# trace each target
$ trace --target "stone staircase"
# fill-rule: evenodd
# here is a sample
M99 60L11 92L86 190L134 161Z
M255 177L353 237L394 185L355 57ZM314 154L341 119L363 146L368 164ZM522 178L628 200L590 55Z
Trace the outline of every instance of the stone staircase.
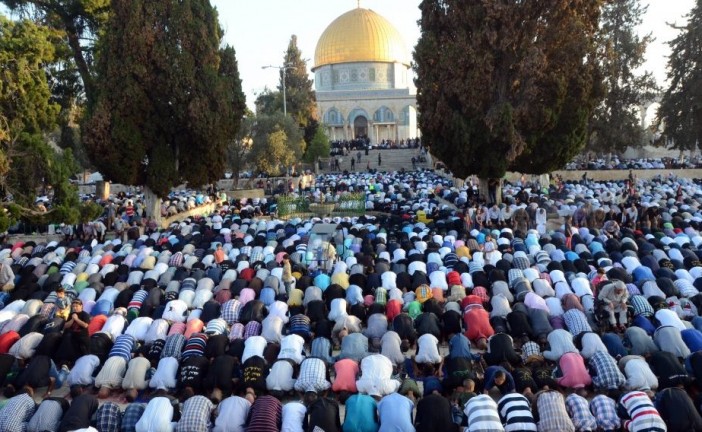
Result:
M406 170L412 170L412 157L417 157L420 153L419 149L394 149L390 150L370 150L367 157L362 151L361 162L356 161L353 171L351 168L351 156L355 157L357 152L352 152L346 156L335 156L341 158L340 171L359 172L367 171L368 165L370 163L370 169L381 171L398 171L403 168ZM332 166L330 168L330 162L333 162L334 157L330 157L322 162L323 173L340 172ZM415 165L417 169L432 168L431 155L426 156L427 161ZM378 165L378 155L381 154L381 166Z

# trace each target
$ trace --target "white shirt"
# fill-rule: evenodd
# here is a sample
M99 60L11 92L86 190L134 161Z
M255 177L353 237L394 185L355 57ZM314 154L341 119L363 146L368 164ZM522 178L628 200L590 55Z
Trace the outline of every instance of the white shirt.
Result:
M427 333L419 337L417 341L418 345L417 353L414 360L418 363L425 363L436 364L441 362L441 356L438 350L438 339L431 334Z
M222 215L216 214L212 217L211 222L212 220L213 229L217 230L221 230L223 221Z
M560 299L556 297L550 297L544 300L547 305L549 310L549 316L563 316L564 312Z
M127 362L125 358L120 356L113 356L108 358L95 379L95 387L106 387L114 389L119 388L122 386L123 379L127 368Z
M174 430L174 426L172 422L173 414L173 407L169 399L164 397L155 397L149 401L144 412L135 427L136 432L171 432Z
M75 385L87 386L93 384L94 380L92 376L96 368L100 365L100 361L98 357L94 355L86 355L77 359L67 378L67 383L69 387Z
M303 422L306 415L306 407L301 402L287 402L282 409L282 425L281 432L303 432Z
M296 363L296 364L300 364L304 358L303 356L304 340L302 337L296 334L291 334L284 337L281 341L281 349L277 359L289 359Z
M246 339L244 351L242 357L242 365L248 359L255 356L263 357L264 351L267 345L267 342L265 338L261 336L253 336ZM281 348L281 354L282 352L282 346Z
M293 367L291 362L287 360L278 360L273 365L270 370L269 374L266 378L266 386L269 391L273 390L282 391L290 391L294 388L295 380L293 377Z
M283 320L276 316L272 316L268 315L263 321L262 324L262 331L261 336L265 338L267 342L280 343L282 337L282 333L284 325Z
M146 375L151 366L149 360L143 357L138 357L131 359L128 365L127 371L122 382L122 388L126 390L131 389L143 390L147 388L149 383L146 379Z
M170 390L176 388L176 378L179 362L176 358L172 357L161 358L158 364L158 368L152 377L149 383L149 387L155 389L163 389Z
M188 309L188 305L184 301L180 300L172 300L167 303L162 318L169 321L178 322L185 322L186 318L186 313Z
M288 313L288 307L287 303L280 301L276 301L268 307L268 317L275 316L281 318L284 324L287 324L289 320Z
M364 358L361 363L362 376L357 382L357 389L359 393L366 393L372 396L384 396L388 394L393 393L398 389L400 385L399 381L394 380L391 378L393 370L393 366L390 360L386 357L380 354L373 354Z
M505 318L512 311L508 300L503 294L498 294L493 296L491 300L492 310L490 313L490 317L501 317Z
M582 348L581 355L586 359L590 359L597 351L608 352L607 348L603 343L599 335L595 333L589 332L584 334L581 341L583 349Z
M153 319L149 317L139 317L133 320L125 332L127 334L132 336L139 341L144 341L147 333L153 321Z
M658 380L643 357L637 356L626 356L619 361L620 367L623 363L623 371L627 379L625 386L626 390L640 390L638 391L655 390L658 388Z
M238 396L232 396L223 400L219 405L217 411L217 415L212 432L245 432L244 425L248 416L251 405L248 400Z
M167 320L161 319L157 319L152 322L146 334L144 341L147 345L148 344L160 339L165 340L167 336L170 325Z
M660 323L660 327L668 326L672 326L682 331L688 328L685 325L674 311L666 309L661 309L656 312L655 315L656 320Z
M332 300L329 314L328 315L328 319L331 321L336 321L340 318L348 315L347 310L347 303L345 299L341 298L336 298Z
M11 346L8 353L19 359L27 360L31 358L35 353L37 347L41 342L44 336L42 333L32 332L24 336Z

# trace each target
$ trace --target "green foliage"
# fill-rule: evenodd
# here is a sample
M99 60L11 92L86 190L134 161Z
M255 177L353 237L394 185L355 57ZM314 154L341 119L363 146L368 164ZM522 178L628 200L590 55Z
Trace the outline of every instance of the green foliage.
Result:
M246 109L246 113L242 120L237 134L235 138L230 140L227 147L227 159L229 168L231 169L234 185L238 186L239 175L244 169L247 163L248 157L248 153L251 147L253 126L255 125L255 116L250 110Z
M309 145L315 134L318 126L318 117L315 93L313 89L313 81L309 79L306 61L302 59L302 54L297 45L297 37L292 35L287 49L284 56L283 63L287 68L281 68L279 83L275 92L266 89L257 97L256 104L257 114L271 115L283 111L283 79L285 83L287 112L297 122L300 127L305 129L305 142Z
M302 135L297 125L290 117L285 117L281 113L277 114L257 116L252 131L252 145L248 156L249 162L259 174L263 172L274 175L285 172L286 168L299 161L304 153L305 145Z
M237 94L240 89L234 51L228 47L220 51L221 31L218 24L216 11L207 0L195 0L148 2L133 0L114 0L112 12L99 52L97 71L99 85L95 104L90 110L84 131L84 138L90 160L107 179L120 183L146 186L160 196L166 196L174 185L186 182L194 188L221 179L224 171L227 143L235 134L243 109L243 97Z
M100 205L92 201L88 201L80 205L80 218L81 222L87 222L95 220L101 216L104 212L104 208Z
M639 37L637 32L647 8L641 6L639 0L612 0L603 6L600 29L597 40L599 57L604 78L603 85L605 92L604 100L596 107L590 127L588 149L601 152L624 152L628 146L641 146L644 132L639 119L639 106L647 100L652 98L657 89L655 81L650 72L637 73L644 64L646 48L652 39L651 35Z
M54 126L59 109L58 105L50 102L50 93L44 66L54 60L54 46L50 41L54 36L52 32L29 21L12 21L4 16L0 15L0 81L0 111L6 123L7 138L2 142L7 151L11 141L21 133L35 134L43 132Z
M323 128L318 127L312 140L306 150L304 157L304 161L310 163L316 162L318 158L328 157L330 153L330 141Z
M697 148L702 148L702 1L698 0L688 16L688 21L685 27L675 27L680 33L669 43L671 50L668 62L668 75L669 87L664 93L658 113L658 122L663 124L665 138L668 144L678 150L693 150Z
M600 98L600 78L595 56L595 37L602 0L536 0L525 2L488 2L481 0L424 0L421 4L421 36L414 52L419 120L423 144L459 178L474 174L482 178L501 178L507 170L538 174L559 168L581 150L586 142L589 116Z
M309 200L304 197L296 197L288 195L284 195L277 198L276 205L277 203L277 211L279 216L283 217L291 215L298 213L304 213L309 212L310 204Z
M110 9L110 0L1 0L9 9L26 17L31 17L47 26L60 32L63 39L55 45L62 46L61 58L65 60L60 67L52 69L53 74L62 88L56 88L57 94L63 94L70 102L82 90L89 101L94 99L94 80L92 59L94 55L94 40L107 20ZM60 104L64 107L69 105ZM76 74L80 77L78 81Z

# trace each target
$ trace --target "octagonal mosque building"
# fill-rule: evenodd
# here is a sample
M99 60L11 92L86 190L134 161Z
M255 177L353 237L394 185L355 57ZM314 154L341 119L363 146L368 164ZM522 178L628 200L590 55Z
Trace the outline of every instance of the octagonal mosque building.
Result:
M319 117L327 129L328 136L333 140L349 140L367 136L373 144L386 140L399 140L419 137L416 109L416 92L411 73L411 55L400 33L388 20L371 10L359 7L338 17L323 32L316 46L313 71Z

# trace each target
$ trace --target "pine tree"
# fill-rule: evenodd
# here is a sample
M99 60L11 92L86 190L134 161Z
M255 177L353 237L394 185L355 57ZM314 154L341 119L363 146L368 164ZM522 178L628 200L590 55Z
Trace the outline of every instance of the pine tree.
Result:
M309 78L306 61L302 58L302 54L297 45L297 35L292 35L283 59L283 67L281 67L277 91L265 90L257 97L256 104L257 114L272 115L277 112L283 112L283 80L285 80L285 97L287 114L292 117L299 126L305 130L305 141L309 146L319 125L316 101L316 95L313 89L313 81Z
M424 0L421 4L421 36L415 50L417 97L422 143L458 177L465 178L473 173L484 179L501 177L509 170L538 174L560 168L584 147L586 142L588 121L599 99L599 77L595 54L595 41L601 4L600 0L576 0L565 2L558 0Z
M673 148L681 150L694 150L702 147L702 0L697 0L696 4L688 15L688 23L682 27L675 27L681 32L670 42L671 52L668 63L668 79L670 84L663 96L658 113L658 121L662 123L666 140Z
M647 8L641 6L639 0L613 0L604 4L600 24L600 30L598 36L598 47L605 93L604 100L596 108L590 128L590 138L588 148L593 151L606 152L624 152L627 147L642 145L643 130L639 117L639 106L652 97L657 90L656 83L650 72L637 72L644 65L646 48L652 39L651 35L639 37L636 29L641 23Z
M107 179L120 183L146 186L148 215L159 216L158 206L149 191L161 197L166 196L174 186L187 182L189 186L196 187L211 183L221 178L225 170L227 141L233 137L235 130L232 125L241 119L243 96L235 95L238 83L233 50L225 51L224 60L220 51L221 34L216 11L207 0L168 0L156 2L146 2L135 0L113 0L113 9L99 54L97 70L99 87L96 102L91 108L85 130L85 141L90 159Z

